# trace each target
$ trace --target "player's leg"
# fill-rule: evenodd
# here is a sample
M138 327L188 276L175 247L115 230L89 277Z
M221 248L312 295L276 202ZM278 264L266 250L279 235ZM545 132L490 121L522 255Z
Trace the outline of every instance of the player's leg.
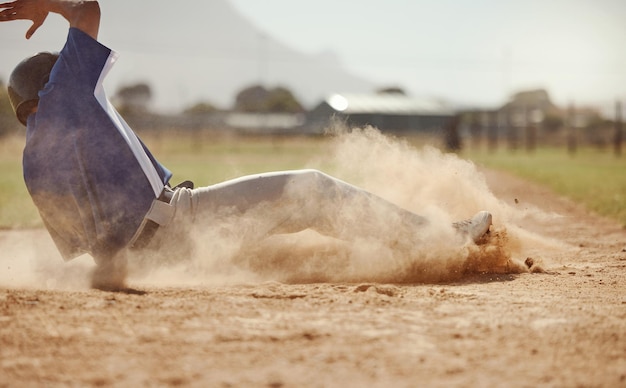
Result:
M174 196L172 202L177 208L177 213L186 213L197 222L244 216L253 216L263 220L255 231L246 231L261 238L273 233L293 233L309 228L329 236L344 239L350 239L375 234L382 228L400 228L408 234L418 233L420 228L427 223L424 218L395 205L366 191L316 170L298 170L252 175L193 190L179 190Z
M208 223L214 226L226 221L231 226L239 222L254 220L253 224L233 226L244 240L253 241L278 233L293 233L306 229L311 229L328 236L346 240L371 237L380 238L383 230L392 232L385 235L393 235L392 244L400 242L411 244L420 241L421 232L428 222L425 218L395 205L364 190L316 170L296 170L252 175L197 189L180 189L175 193L171 203L176 206L177 224L189 224L189 220L196 224ZM471 219L454 224L455 228L475 241L487 232L491 224L491 215L487 212L480 212Z

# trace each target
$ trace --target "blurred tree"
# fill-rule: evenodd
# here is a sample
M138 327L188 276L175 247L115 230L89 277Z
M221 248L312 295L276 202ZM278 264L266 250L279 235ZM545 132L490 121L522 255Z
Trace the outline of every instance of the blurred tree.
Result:
M150 86L146 83L141 82L135 84L127 85L120 87L115 94L114 98L117 103L117 107L122 114L127 113L144 113L148 111L148 105L152 96L152 92Z
M205 102L199 102L183 111L184 114L203 114L210 113L214 112L218 110L215 106L209 103Z
M397 94L406 96L407 95L405 91L402 88L398 87L386 87L376 90L377 95L378 94Z
M262 85L253 85L242 90L236 95L235 102L235 110L245 112L264 112L265 103L268 98L269 93Z
M305 110L292 93L291 91L283 87L279 87L269 90L260 85L254 85L244 89L237 94L235 101L235 110L243 112L266 113L299 113Z
M277 113L299 113L304 112L304 108L302 106L293 95L291 91L283 87L277 87L269 92L265 105L266 105L266 111Z

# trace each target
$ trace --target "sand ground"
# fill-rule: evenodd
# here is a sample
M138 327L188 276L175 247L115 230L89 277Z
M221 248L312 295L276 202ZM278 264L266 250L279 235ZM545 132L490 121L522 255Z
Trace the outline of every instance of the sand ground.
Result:
M60 290L58 284L18 286L0 285L0 387L35 386L263 386L277 387L376 386L576 387L626 387L626 231L617 223L594 215L545 189L501 173L486 171L485 175L493 192L501 199L516 206L535 206L561 215L544 221L529 220L519 227L565 243L568 247L540 253L546 273L476 275L455 283L406 285L390 284L284 284L276 282L213 286L168 287L139 286L143 294L108 293L81 286ZM7 256L35 245L54 251L53 245L43 230L5 231L0 234L0 247ZM16 249L14 241L28 241Z

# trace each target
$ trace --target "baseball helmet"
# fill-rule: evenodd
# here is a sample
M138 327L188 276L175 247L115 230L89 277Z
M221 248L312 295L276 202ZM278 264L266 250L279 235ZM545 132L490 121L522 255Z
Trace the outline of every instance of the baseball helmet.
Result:
M25 126L28 116L37 105L39 100L38 93L45 85L48 81L51 70L59 56L58 53L45 52L41 52L25 59L18 64L10 75L8 85L8 93L11 105L19 121Z

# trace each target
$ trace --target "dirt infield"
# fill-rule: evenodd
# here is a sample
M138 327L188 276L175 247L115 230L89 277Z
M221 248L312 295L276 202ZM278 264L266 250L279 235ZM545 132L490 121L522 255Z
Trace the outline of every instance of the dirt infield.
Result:
M138 294L110 293L87 289L85 280L64 288L59 284L83 272L81 265L45 269L66 271L51 284L23 287L14 282L0 287L0 386L268 386L273 387L320 386L440 386L521 387L626 386L626 231L614 222L598 217L544 189L501 173L486 171L487 182L498 198L516 207L537 206L560 217L520 220L519 227L559 242L547 250L541 243L532 259L542 261L543 273L473 275L455 283L406 285L366 283L287 284L272 282L180 287L137 284ZM19 250L55 250L44 231L3 231L0 241L6 259ZM16 273L10 260L1 270ZM22 241L27 237L27 243L15 247L12 241Z

